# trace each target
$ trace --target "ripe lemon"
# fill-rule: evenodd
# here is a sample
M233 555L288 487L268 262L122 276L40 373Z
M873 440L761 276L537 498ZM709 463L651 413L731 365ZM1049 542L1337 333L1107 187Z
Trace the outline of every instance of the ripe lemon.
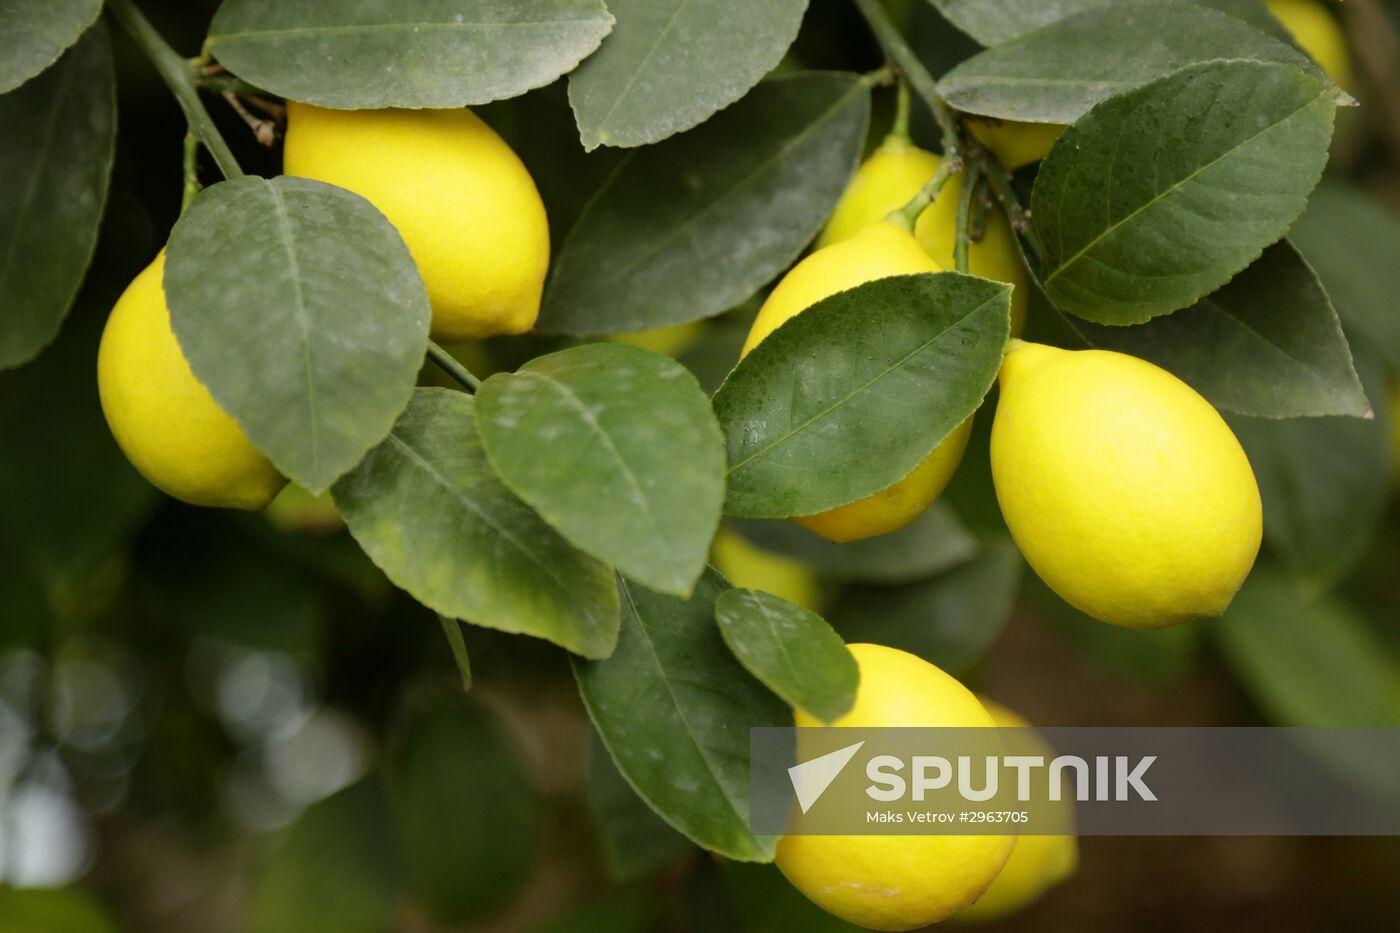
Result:
M448 342L527 332L537 319L549 255L549 235L545 210L533 180L517 156L495 132L469 110L330 110L290 101L284 159L286 174L316 179L356 192L374 204L397 227L417 264L432 305L432 335Z
M829 219L816 244L821 247L847 240L908 202L932 178L942 164L942 157L918 147L905 138L892 135L860 166ZM1015 238L1003 213L994 205L987 213L983 236L969 245L968 256L969 273L1012 284L1011 336L1020 336L1024 323L1028 301L1025 272ZM957 210L962 180L961 173L949 181L935 201L921 214L915 228L915 238L940 268L953 269Z
M705 326L703 320L684 323L628 333L616 334L609 337L610 341L656 352L676 359L694 346L704 336Z
M1152 364L1124 354L1099 350L1069 351L1015 341L1000 373L1001 393L991 435L991 466L998 500L1009 529L1030 565L1064 601L1103 621L1130 628L1155 628L1222 613L1248 574L1260 545L1262 522L1260 496L1252 469L1235 436L1213 407L1185 383Z
M818 579L811 569L798 560L760 548L738 533L723 527L713 541L712 554L714 566L736 587L761 590L818 613L821 608L821 588Z
M1344 34L1336 18L1318 0L1266 0L1269 10L1289 31L1304 51L1308 53L1339 86L1346 87L1351 83L1351 61Z
M869 225L849 239L818 249L799 263L779 282L759 311L740 356L745 355L778 326L820 300L863 283L888 276L939 271L939 267L910 234L887 222ZM848 542L894 531L908 524L928 508L946 486L961 459L971 427L971 418L952 431L910 474L889 487L867 497L823 513L792 518L799 525L834 542Z
M817 905L846 921L875 930L908 930L940 921L962 909L986 890L1006 862L1016 842L1014 837L985 835L793 836L784 836L777 846L776 864L790 882ZM930 663L897 649L871 644L849 645L860 669L860 683L853 708L833 725L837 727L990 727L994 722L975 696L958 682ZM823 725L799 710L794 715L798 728Z
M127 458L151 483L176 498L195 505L262 509L287 482L264 456L256 450L234 419L221 409L205 387L195 378L172 330L162 284L164 251L132 281L115 305L105 325L98 353L98 384L102 408L111 431Z
M1047 155L1065 127L1061 124L1033 123L982 118L970 118L965 121L965 125L974 137L991 151L1005 168L1013 170L1040 161Z
M1026 835L1019 838L1007 862L990 886L976 901L955 916L958 922L980 923L992 921L1022 910L1041 897L1052 887L1066 880L1074 873L1078 863L1077 838L1071 835ZM999 728L1028 729L1031 725L1011 711L983 697L978 698ZM1029 753L1041 755L1048 761L1054 754L1046 747ZM1073 806L1065 800L1066 807Z

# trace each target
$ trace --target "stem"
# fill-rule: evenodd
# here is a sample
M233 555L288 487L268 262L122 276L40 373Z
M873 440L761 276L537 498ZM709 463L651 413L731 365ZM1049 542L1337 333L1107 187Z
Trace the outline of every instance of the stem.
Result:
M1039 265L1043 261L1043 250L1031 222L1030 213L1021 204L1009 173L996 158L978 146L976 152L978 162L981 166L989 186L1000 202L1009 220L1014 232L1019 234Z
M187 129L183 142L183 167L184 183L180 213L183 214L194 198L202 190L198 177L197 160L198 156L199 140L192 130Z
M209 150L223 175L227 178L242 177L243 173L199 97L195 84L195 72L189 61L177 54L153 27L131 0L109 0L107 6L148 58L177 99L192 130Z
M932 177L909 202L887 215L886 220L900 227L906 231L912 233L919 217L938 195L950 179L960 170L961 166L952 160L944 160Z
M968 273L969 229L969 222L973 200L981 179L981 168L979 162L972 162L968 168L966 176L963 180L956 217L954 259L956 272Z
M910 104L911 100L909 88L905 80L899 79L896 86L897 92L895 118L888 136L907 142L909 139Z
M482 382L462 364L436 343L430 340L428 344L427 355L452 378L470 392L474 392Z
M959 158L960 150L958 127L952 111L937 91L935 80L909 46L879 0L853 0L856 6L871 28L889 60L901 71L914 90L928 105L941 130L943 153L946 159L954 162Z
M439 619L447 639L460 675L464 691L469 691L472 683L472 675L469 657L461 630L461 626L458 621L439 614Z

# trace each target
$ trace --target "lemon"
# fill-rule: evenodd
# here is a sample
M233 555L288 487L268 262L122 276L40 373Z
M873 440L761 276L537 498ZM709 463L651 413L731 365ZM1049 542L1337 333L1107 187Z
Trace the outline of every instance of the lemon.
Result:
M1344 34L1336 18L1318 0L1265 0L1270 12L1285 26L1305 52L1312 57L1339 86L1346 87L1351 83L1351 62Z
M545 210L533 180L517 156L495 132L469 110L330 110L290 101L283 167L288 174L315 179L356 192L374 204L397 228L416 261L432 306L432 335L447 342L529 331L537 318L549 256L549 234Z
M966 120L965 125L974 137L991 151L1005 168L1013 170L1040 161L1047 155L1066 126L1059 124L1033 123L973 117Z
M867 226L853 237L817 250L795 266L774 289L758 312L742 351L741 357L787 320L826 297L876 279L897 275L940 271L912 235L887 222ZM971 428L970 419L948 435L910 474L886 489L858 501L818 514L793 518L799 525L834 542L848 542L890 532L907 525L930 506L947 484L960 461Z
M1027 560L1047 584L1069 604L1103 621L1131 628L1155 628L1222 613L1250 571L1260 544L1262 520L1259 491L1250 464L1232 431L1209 403L1178 378L1147 362L1119 353L1099 350L1069 351L1014 341L1000 372L1001 393L991 435L991 466L996 492L1006 523Z
M760 548L738 533L723 527L715 538L712 549L713 564L734 586L764 591L815 612L821 609L821 589L818 579L812 570L798 560Z
M234 419L220 408L206 388L195 378L172 330L162 284L164 251L130 283L115 305L105 325L98 353L98 383L101 405L111 431L126 456L147 480L173 497L195 505L262 509L287 482L261 453L257 451Z
M676 358L694 346L704 334L704 324L701 320L635 332L612 335L609 339L613 342L633 346Z
M912 144L908 139L892 135L860 166L834 210L818 240L818 247L844 241L909 202L943 165L941 157ZM987 212L983 236L968 245L968 271L975 275L1012 284L1011 336L1019 336L1023 329L1028 301L1025 270L1013 232L1003 213L995 205ZM931 205L920 216L915 229L915 238L940 268L953 269L957 212L962 180L961 174L951 179Z
M980 923L992 921L1022 910L1041 897L1052 887L1064 881L1074 873L1078 863L1078 850L1076 837L1069 835L1026 835L1019 838L1007 862L990 886L975 902L957 914L956 919L961 922ZM984 697L978 698L999 728L1028 729L1031 725L1014 713ZM1054 756L1051 750L1046 747L1033 752L1017 749L1020 753L1041 754L1047 761Z
M909 930L945 919L968 905L991 884L1015 846L1015 837L984 835L939 835L833 836L785 836L779 841L775 864L795 887L826 911L857 925L878 930ZM860 683L852 710L832 725L839 727L990 727L994 722L975 696L957 681L929 662L897 649L871 644L849 645L860 669ZM798 710L794 716L798 727L821 726L817 720Z

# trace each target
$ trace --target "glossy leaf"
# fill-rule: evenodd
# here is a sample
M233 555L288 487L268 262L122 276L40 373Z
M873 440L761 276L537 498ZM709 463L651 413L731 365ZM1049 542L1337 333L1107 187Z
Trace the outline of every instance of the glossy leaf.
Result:
M657 594L619 579L623 605L622 629L616 651L604 661L574 660L574 670L585 706L614 762L638 794L670 824L706 849L741 861L769 861L773 858L775 839L753 836L748 829L748 729L754 726L790 724L790 714L784 705L741 667L723 642L714 620L716 598L727 586L717 573L707 570L689 600Z
M482 385L477 395L478 428L488 457L500 479L572 543L652 589L686 596L703 570L724 497L725 444L706 396L684 366L660 354L618 344L592 344L538 357L514 373L494 375Z
M716 620L726 644L743 666L789 705L806 712L825 723L832 723L850 710L854 702L860 674L853 656L831 626L820 615L768 593L750 589L731 589L721 593L716 603Z
M1114 0L929 0L950 22L983 44L989 46L1000 45L1034 29L1045 26L1080 12L1109 5ZM1271 15L1262 0L1199 0L1198 5L1214 8L1243 20L1277 38L1287 38L1287 32Z
M587 795L606 869L610 878L619 882L631 881L671 864L696 850L689 840L661 819L637 794L619 772L595 731L590 729Z
M1296 249L1286 239L1268 248L1262 257L1224 286L1187 309L1132 327L1109 327L1070 319L1070 324L1093 346L1124 352L1154 362L1186 381L1217 407L1244 414L1276 418L1331 415L1363 416L1371 409L1352 362L1351 351L1326 291Z
M618 19L614 30L601 49L569 77L569 95L585 149L603 145L628 147L653 143L693 127L746 94L780 60L796 36L808 0L767 0L761 4L728 0L609 0L608 9Z
M871 282L816 303L766 337L731 373L713 400L730 451L726 513L737 517L774 518L817 513L883 490L911 472L951 431L976 410L996 376L1009 330L1010 286L952 272L891 277Z
M280 0L224 0L209 28L209 48L218 60L243 79L282 96L338 109L401 107L446 109L510 98L552 82L594 51L612 28L613 20L601 0L477 0L471 3L436 0L396 0L392 3L287 3Z
M689 133L629 154L595 196L566 239L547 286L539 326L544 332L591 335L653 328L711 316L739 304L792 263L825 222L862 154L869 111L868 86L853 74L807 73L766 80L742 100Z
M537 636L589 657L606 657L612 650L618 631L618 597L609 568L574 549L501 483L491 470L476 432L473 399L450 390L420 389L386 440L373 450L355 470L336 484L332 494L354 537L392 581L441 615L504 631Z
M1072 123L1099 102L1172 73L1188 65L1220 58L1287 63L1322 74L1308 57L1287 44L1272 38L1233 16L1190 3L1120 3L1107 8L1088 9L1022 35L966 60L940 79L939 88L947 101L958 110L1017 121Z
M76 295L92 257L107 194L115 144L116 108L112 54L106 31L102 27L92 29L57 64L29 83L0 97L0 177L6 180L0 187L0 370L28 362L53 340ZM0 24L0 45L8 44L10 36ZM44 17L37 9L30 9L29 19ZM0 62L11 63L8 54L0 51ZM8 3L0 21L11 15Z
M96 20L102 9L102 0L8 0L0 6L0 94L5 94L52 66ZM20 138L6 131L4 135L7 140L16 141Z
M415 263L395 229L368 201L346 190L304 178L243 178L219 183L200 194L175 226L170 239L163 281L174 331L195 374L279 470L309 490L319 492L352 467L385 435L409 400L426 347L429 306Z
M1032 212L1045 252L1042 276L1048 297L1061 309L1101 324L1133 324L1185 307L1224 284L1285 233L1301 211L1326 162L1335 107L1333 85L1288 65L1232 61L1196 65L1101 103L1064 132L1042 166L1032 195Z

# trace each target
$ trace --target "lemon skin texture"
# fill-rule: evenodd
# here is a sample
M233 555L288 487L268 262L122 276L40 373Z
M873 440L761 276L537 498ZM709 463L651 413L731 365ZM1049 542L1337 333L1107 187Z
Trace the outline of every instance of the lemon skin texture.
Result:
M106 323L98 351L98 383L101 405L108 424L123 453L146 479L171 496L194 505L258 510L266 506L286 484L286 479L257 451L234 419L223 410L193 374L173 332L162 286L164 252L134 279L116 303Z
M777 845L776 864L791 883L820 907L847 921L873 930L910 930L945 919L968 905L991 884L1017 843L1013 836L907 835L903 836L784 836ZM990 727L994 722L975 696L958 682L930 663L897 649L871 644L849 645L860 670L860 683L853 708L832 726L843 727ZM823 724L801 711L794 712L797 727L815 727Z
M1000 375L1001 393L991 434L991 472L1003 516L1023 555L1040 576L1066 602L1104 622L1131 628L1156 628L1223 613L1251 569L1261 541L1262 515L1259 491L1247 457L1229 427L1210 404L1181 380L1152 364L1124 354L1099 350L1071 351L1017 342L1006 356Z
M734 587L761 590L813 611L820 612L822 605L822 593L819 580L812 570L800 561L760 548L738 533L725 528L719 531L712 546L712 561L716 567Z
M491 128L469 110L331 110L289 101L284 158L285 173L330 183L362 195L379 209L397 228L417 263L432 306L432 336L448 342L527 332L537 319L549 257L549 233L545 209L531 176L514 152Z
M943 162L941 157L892 135L860 166L817 241L820 247L844 241L903 206L931 179ZM988 211L983 237L968 244L969 273L1013 285L1011 316L1011 336L1016 337L1022 333L1029 299L1024 268L1015 238L1003 213L995 207ZM963 177L961 173L950 180L932 204L920 215L914 234L919 243L941 268L953 270L958 205Z
M1018 912L1036 901L1050 889L1072 876L1078 866L1078 849L1076 836L1027 835L1019 838L1007 862L990 886L975 902L957 914L954 919L960 923L986 923ZM984 697L978 697L999 728L1028 729L1030 724L1011 711ZM1047 746L1043 753L1048 761L1054 755Z
M861 284L888 276L940 271L913 236L889 223L876 223L863 228L854 237L817 250L800 262L781 280L760 309L742 350L741 358L780 325L818 301ZM908 524L929 507L946 486L961 458L971 424L965 423L954 430L911 473L883 491L826 512L793 518L799 525L834 542L848 542L894 531Z
M970 118L964 123L972 135L992 152L1005 168L1012 170L1040 161L1046 156L1066 126L1059 124L1035 123L987 119Z
M1350 56L1342 29L1336 18L1318 0L1266 0L1269 11L1284 25L1307 54L1312 57L1337 84L1343 87L1349 86L1352 78Z

